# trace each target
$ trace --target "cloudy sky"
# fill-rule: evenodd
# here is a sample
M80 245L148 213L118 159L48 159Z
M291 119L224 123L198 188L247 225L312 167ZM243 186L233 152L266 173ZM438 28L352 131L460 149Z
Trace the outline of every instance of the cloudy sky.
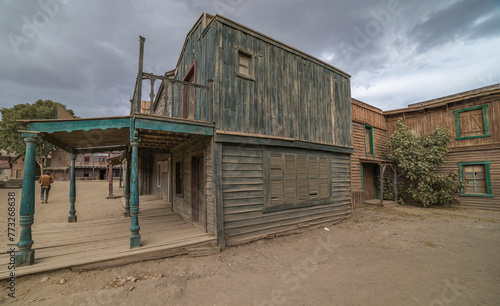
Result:
M39 99L49 99L65 104L81 117L127 115L137 72L139 35L146 37L144 71L159 74L174 68L187 33L202 12L222 15L321 59L350 74L353 97L386 110L404 107L408 104L490 85L500 82L500 0L317 0L207 0L130 1L64 0L0 0L0 107L8 107L20 103L32 103ZM143 98L147 99L148 88Z

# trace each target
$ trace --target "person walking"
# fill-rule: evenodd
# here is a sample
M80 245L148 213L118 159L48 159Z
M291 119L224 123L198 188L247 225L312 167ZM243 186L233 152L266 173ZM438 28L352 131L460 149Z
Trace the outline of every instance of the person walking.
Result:
M46 203L48 202L50 187L51 189L51 184L53 183L53 179L50 175L48 171L46 171L45 174L40 177L39 182L41 186L41 197L42 203Z

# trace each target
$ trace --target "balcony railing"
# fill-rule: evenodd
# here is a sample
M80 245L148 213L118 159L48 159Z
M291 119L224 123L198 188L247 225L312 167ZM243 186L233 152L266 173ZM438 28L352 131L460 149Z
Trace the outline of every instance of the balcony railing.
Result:
M151 83L150 101L141 101L140 105L137 105L139 100L137 96L141 94L142 90L138 90L139 82L136 83L131 113L138 112L152 114L177 118L183 118L207 122L213 122L212 82L210 81L208 86L182 81L162 76L155 75L147 73L143 73L143 79L149 79ZM162 82L156 96L154 92L154 83L157 80Z

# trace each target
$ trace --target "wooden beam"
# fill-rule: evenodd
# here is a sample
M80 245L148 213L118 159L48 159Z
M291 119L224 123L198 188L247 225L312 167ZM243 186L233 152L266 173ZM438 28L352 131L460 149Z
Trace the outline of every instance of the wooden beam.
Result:
M63 132L70 132L82 130L86 131L95 130L104 130L112 128L118 129L130 127L130 118L119 117L113 118L111 117L106 119L94 119L82 120L60 121L32 122L30 122L29 126L29 130L46 133Z
M349 154L353 153L353 149L351 148L324 144L314 143L297 140L292 141L290 140L282 140L274 138L267 138L253 137L241 136L222 134L215 134L215 142L236 143L240 144L257 145L278 146L285 147L289 147L323 151Z
M213 136L214 132L214 128L196 124L188 123L174 122L153 120L138 118L136 118L135 123L135 128L138 129L154 130L159 131L174 132L181 133L202 135Z

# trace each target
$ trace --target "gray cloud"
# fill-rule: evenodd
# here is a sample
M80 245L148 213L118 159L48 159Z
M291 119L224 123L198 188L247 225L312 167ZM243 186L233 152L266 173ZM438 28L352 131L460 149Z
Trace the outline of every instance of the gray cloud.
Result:
M127 114L137 71L139 34L146 37L144 71L160 74L174 68L187 33L202 12L218 13L312 55L322 59L352 75L352 95L387 109L424 99L500 82L500 72L494 70L496 59L486 63L493 47L499 48L500 8L498 2L491 0L436 1L386 0L375 2L368 0L344 1L319 0L315 1L298 0L252 1L235 0L141 1L98 1L60 0L22 1L6 0L0 3L0 91L2 95L0 105L9 107L18 103L31 103L39 99L50 99L66 104L80 116L89 117ZM447 79L447 86L429 86L428 81L438 75L455 75L468 73L469 78Z

